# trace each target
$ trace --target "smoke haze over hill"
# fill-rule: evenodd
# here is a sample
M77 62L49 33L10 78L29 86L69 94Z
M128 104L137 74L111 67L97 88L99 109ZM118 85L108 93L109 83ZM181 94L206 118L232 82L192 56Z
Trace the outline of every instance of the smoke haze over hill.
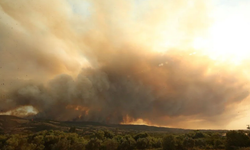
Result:
M127 1L123 0L117 1L113 0L103 1L71 1L55 0L47 1L41 0L33 1L25 0L15 1L2 0L0 4L0 79L1 83L0 108L1 113L11 112L18 115L17 109L24 106L31 106L35 109L37 117L66 121L71 120L95 121L109 123L129 123L140 119L152 125L181 127L183 123L189 127L195 124L199 126L206 123L210 127L216 127L223 126L236 117L235 113L237 106L247 98L249 93L246 64L242 65L236 65L226 61L215 60L204 52L195 49L191 46L196 37L205 36L208 28L213 22L209 15L212 8L207 2L198 0L190 2L180 0L172 2L160 0L152 1Z

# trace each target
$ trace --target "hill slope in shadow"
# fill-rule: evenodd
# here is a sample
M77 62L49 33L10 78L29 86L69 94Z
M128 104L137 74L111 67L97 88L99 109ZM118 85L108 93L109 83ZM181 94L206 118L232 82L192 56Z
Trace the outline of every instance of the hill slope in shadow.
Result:
M79 131L83 131L103 129L107 129L109 130L116 131L118 130L124 132L151 132L170 133L186 133L192 131L188 129L171 128L142 125L135 125L107 124L95 122L88 122L68 121L64 122L52 120L40 119L29 119L17 117L16 116L0 115L0 133L19 133L36 132L44 130L56 130L69 131L70 127L75 127ZM201 130L204 131L213 131L217 132L219 131L224 132L224 130Z

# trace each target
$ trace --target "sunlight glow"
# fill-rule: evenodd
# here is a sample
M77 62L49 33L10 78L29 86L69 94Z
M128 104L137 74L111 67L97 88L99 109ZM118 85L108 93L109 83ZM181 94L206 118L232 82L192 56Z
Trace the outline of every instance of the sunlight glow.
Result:
M231 61L232 63L239 64L250 56L250 45L249 41L250 37L250 19L242 13L236 13L224 15L221 15L217 13L215 14L219 16L215 18L213 25L209 28L208 32L208 36L206 38L202 37L198 37L194 39L193 44L193 48L202 50L213 59L215 60L224 61Z

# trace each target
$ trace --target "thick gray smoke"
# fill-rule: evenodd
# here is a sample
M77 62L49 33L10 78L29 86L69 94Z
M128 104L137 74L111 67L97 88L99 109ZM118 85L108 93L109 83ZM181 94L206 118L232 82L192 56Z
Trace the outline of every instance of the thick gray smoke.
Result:
M8 99L2 100L1 111L7 111L21 106L30 105L36 108L39 112L36 116L47 118L61 120L69 120L80 119L90 121L97 121L109 123L119 123L124 121L124 117L129 116L134 119L143 119L156 124L166 125L172 120L161 120L162 117L195 116L200 119L204 119L210 121L219 121L223 118L218 117L227 111L227 106L238 103L248 96L248 91L245 87L246 83L238 79L240 73L234 72L228 72L220 68L220 74L216 73L207 73L207 66L211 66L211 60L206 57L200 58L200 56L177 56L168 52L165 56L152 56L148 57L138 56L131 52L126 51L106 64L99 68L90 68L82 69L81 73L74 80L71 76L64 74L60 75L51 80L46 86L34 84L30 83L9 93ZM192 63L202 58L202 64Z
M230 121L230 116L233 111L231 106L236 105L243 101L249 94L247 86L248 82L243 73L243 69L233 67L226 63L219 63L200 53L190 55L194 50L180 50L172 48L163 53L156 52L151 44L159 41L157 32L163 29L171 30L174 24L178 30L172 36L184 45L191 41L198 34L204 34L203 31L210 23L206 4L197 0L190 6L183 0L173 3L167 2L166 7L160 5L165 1L145 2L120 1L121 3L111 0L107 2L85 1L74 1L69 3L65 1L53 0L49 3L42 0L34 1L21 0L17 2L2 0L0 4L0 44L0 61L1 65L0 72L1 85L0 112L7 112L25 106L32 106L38 111L36 117L60 120L80 120L113 123L130 122L141 118L150 124L172 126L192 120L198 120L202 123L212 122L216 125ZM78 12L84 8L74 8L83 3L86 11ZM141 7L139 12L129 15L132 11L136 11L135 7ZM144 9L152 10L152 14L147 14L150 13ZM177 24L174 20L179 16ZM167 38L171 40L171 36L167 35ZM114 6L110 7L111 2Z

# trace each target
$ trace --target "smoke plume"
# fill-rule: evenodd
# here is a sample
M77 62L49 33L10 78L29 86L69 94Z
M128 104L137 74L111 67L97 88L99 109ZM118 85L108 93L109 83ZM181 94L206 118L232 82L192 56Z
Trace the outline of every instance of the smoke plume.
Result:
M60 120L76 120L93 121L109 123L128 123L141 119L150 124L166 126L179 126L183 123L194 121L199 124L210 123L209 126L218 126L228 123L234 116L234 108L248 96L248 80L244 73L244 68L224 62L219 62L200 52L194 52L190 45L195 37L205 35L207 27L213 22L209 17L210 5L203 1L197 0L190 2L180 0L172 2L160 0L152 1L136 1L118 0L98 1L92 0L80 1L52 0L48 1L40 0L35 1L23 0L15 1L1 0L0 5L0 74L1 86L0 109L1 113L13 111L18 115L17 109L24 106L32 106L37 112L36 117Z

